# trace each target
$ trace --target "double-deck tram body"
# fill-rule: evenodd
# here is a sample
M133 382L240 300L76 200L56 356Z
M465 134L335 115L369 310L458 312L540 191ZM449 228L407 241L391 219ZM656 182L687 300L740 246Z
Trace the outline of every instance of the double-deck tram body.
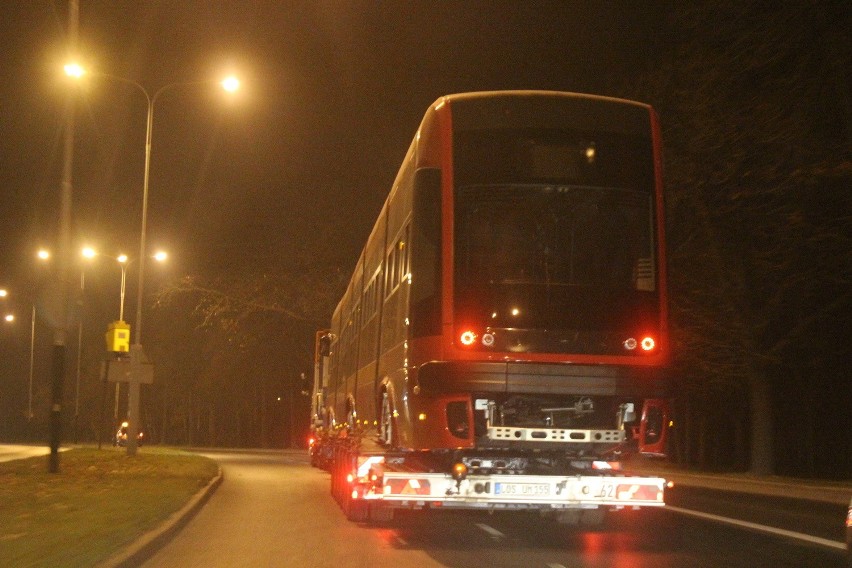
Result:
M496 456L516 448L578 456L604 456L636 450L662 454L667 420L663 403L668 344L660 139L656 114L648 105L611 98L558 92L508 91L443 96L428 108L331 322L324 394L314 412L327 424L362 429L388 449L477 451Z

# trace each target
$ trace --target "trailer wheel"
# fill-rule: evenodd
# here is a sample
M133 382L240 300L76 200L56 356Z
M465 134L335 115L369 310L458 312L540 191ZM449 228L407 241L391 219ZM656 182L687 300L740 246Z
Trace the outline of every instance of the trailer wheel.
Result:
M373 501L370 505L369 510L370 521L376 523L389 523L393 521L394 517L394 509L390 507L381 505L381 504Z
M353 522L364 522L368 520L370 510L367 502L361 499L353 499L351 495L347 495L344 500L343 508L347 519Z

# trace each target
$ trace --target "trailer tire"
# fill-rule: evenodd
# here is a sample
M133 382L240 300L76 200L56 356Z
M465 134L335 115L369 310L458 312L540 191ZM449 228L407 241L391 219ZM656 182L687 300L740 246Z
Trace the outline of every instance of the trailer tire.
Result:
M376 502L371 502L369 508L370 522L381 524L393 522L394 516L394 509Z
M370 511L366 501L359 499L353 499L350 494L345 498L344 505L344 512L348 520L354 522L365 522L368 520Z

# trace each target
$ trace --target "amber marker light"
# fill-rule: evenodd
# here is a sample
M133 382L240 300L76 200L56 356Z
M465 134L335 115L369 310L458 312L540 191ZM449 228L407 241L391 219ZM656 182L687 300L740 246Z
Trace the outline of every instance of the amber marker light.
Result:
M457 480L462 480L466 478L468 471L467 466L462 462L458 462L453 465L452 472L452 477Z

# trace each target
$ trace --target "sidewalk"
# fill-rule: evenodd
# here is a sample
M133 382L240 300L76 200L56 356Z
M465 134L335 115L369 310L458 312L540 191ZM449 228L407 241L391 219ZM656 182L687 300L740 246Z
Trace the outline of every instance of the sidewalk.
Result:
M45 445L27 445L5 444L0 444L0 462L22 459L41 456L47 456L50 452L50 448ZM64 451L69 448L60 448L60 451Z
M674 464L648 459L639 458L625 463L625 469L636 473L660 476L678 485L734 492L799 499L843 505L848 507L852 493L852 480L844 481L828 481L792 478L777 476L757 476L747 473L708 473L685 470Z

